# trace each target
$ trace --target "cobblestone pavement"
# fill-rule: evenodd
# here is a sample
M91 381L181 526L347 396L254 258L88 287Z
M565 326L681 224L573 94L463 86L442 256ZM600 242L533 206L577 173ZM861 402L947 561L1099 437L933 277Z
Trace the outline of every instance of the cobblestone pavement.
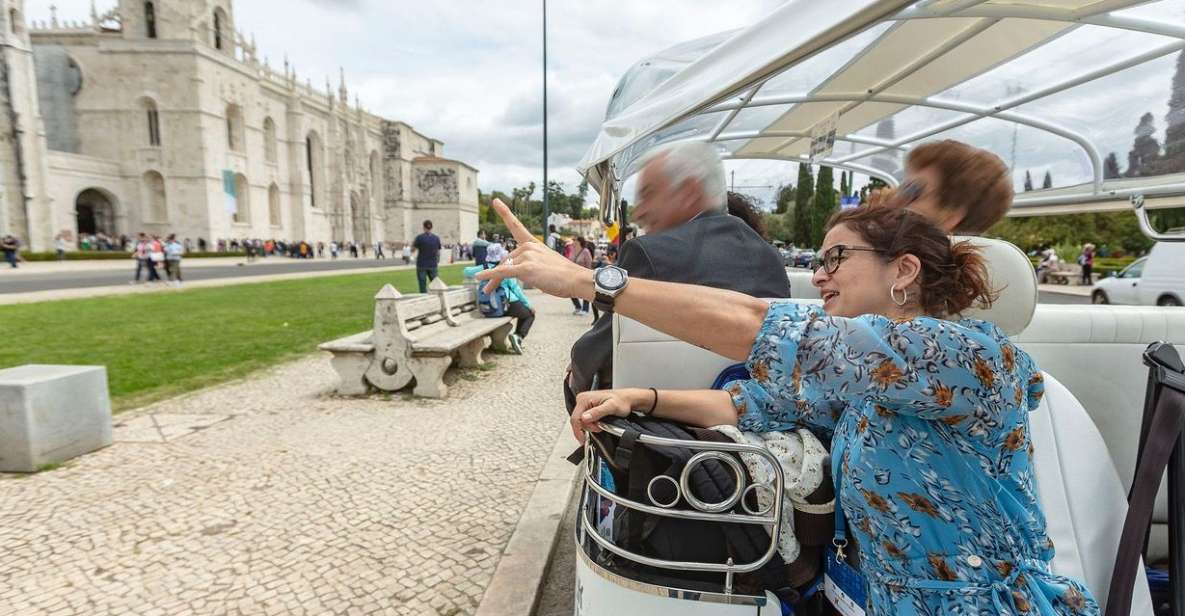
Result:
M590 317L571 317L569 302L531 295L539 316L524 356L493 355L494 369L451 373L450 399L444 401L416 400L400 394L355 400L329 396L334 379L326 357L312 356L230 384L116 416L116 444L51 471L28 477L0 474L0 615L324 614L458 615L474 612L563 423L560 381L571 342L587 327Z

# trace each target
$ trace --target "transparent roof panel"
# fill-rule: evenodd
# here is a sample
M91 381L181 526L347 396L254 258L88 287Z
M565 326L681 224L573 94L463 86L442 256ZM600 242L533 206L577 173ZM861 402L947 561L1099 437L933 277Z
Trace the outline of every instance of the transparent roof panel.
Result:
M948 122L970 118L971 114L961 112L922 106L908 106L899 112L888 116L859 130L854 134L861 136L887 140L898 140Z
M943 100L955 100L991 106L1072 78L1082 76L1102 66L1134 58L1178 41L1170 37L1092 25L1084 25L1067 31L1044 44L1014 59L969 80L948 89L939 95Z
M812 162L861 169L886 179L901 179L907 150L932 139L955 139L996 153L1011 169L1020 205L1030 184L1036 200L1047 183L1056 198L1116 198L1116 192L1147 186L1167 194L1185 175L1185 0L1149 2L1114 0L919 0L915 1L853 0L853 14L836 16L815 0L792 0L764 20L742 31L698 40L639 63L627 74L613 100L621 119L607 123L580 167L588 170L608 159L617 164L617 177L650 148L679 139L716 140L721 152L732 158L803 160L810 156L812 137L834 126L835 144L827 156ZM720 134L715 130L728 114L736 114ZM681 95L697 91L694 101Z
M1185 52L1177 52L1139 66L1134 69L1099 79L1018 107L1016 111L1044 118L1056 119L1058 124L1083 135L1104 159L1114 154L1120 174L1127 176L1155 175L1185 171ZM1170 108L1170 100L1176 100L1175 110ZM1105 176L1116 175L1113 167Z
M882 23L819 53L790 68L766 82L758 92L760 97L789 94L805 94L814 90L835 73L837 67L844 66L892 27L890 23Z

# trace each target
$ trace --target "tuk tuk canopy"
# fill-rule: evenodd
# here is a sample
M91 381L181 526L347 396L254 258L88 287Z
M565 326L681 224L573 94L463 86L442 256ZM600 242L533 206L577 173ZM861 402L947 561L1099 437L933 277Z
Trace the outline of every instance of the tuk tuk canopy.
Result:
M953 138L994 152L1011 168L1017 194L1013 216L1128 208L1128 196L1145 195L1148 208L1185 205L1185 0L1143 2L1128 0L834 0L827 2L795 0L750 27L685 42L637 63L622 77L610 101L604 123L578 168L602 196L603 211L610 218L618 191L646 151L679 140L711 142L725 159L767 159L806 162L855 171L896 185L901 179L908 150L928 141Z

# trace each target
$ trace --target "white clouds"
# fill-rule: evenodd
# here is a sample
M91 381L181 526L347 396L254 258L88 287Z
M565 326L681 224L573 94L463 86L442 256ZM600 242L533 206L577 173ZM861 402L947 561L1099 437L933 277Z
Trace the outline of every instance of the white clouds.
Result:
M235 26L247 36L255 33L261 54L279 67L286 52L302 81L309 76L314 86L323 87L328 75L336 89L338 68L344 66L351 95L358 93L365 108L386 117L405 121L446 144L446 154L479 168L482 190L506 190L542 176L541 5L539 0L404 2L375 0L252 0L235 3ZM636 61L684 40L750 24L781 3L777 0L649 0L645 2L554 0L548 4L550 177L574 184L578 180L573 167L594 137L616 80ZM89 0L56 0L61 18L81 19L89 15ZM27 0L27 14L36 19L48 18L50 0ZM100 12L115 2L99 0Z

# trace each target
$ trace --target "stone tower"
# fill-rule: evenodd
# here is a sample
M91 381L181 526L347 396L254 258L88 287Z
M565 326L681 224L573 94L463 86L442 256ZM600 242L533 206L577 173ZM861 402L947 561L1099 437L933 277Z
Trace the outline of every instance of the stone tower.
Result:
M36 251L50 250L57 230L71 228L70 221L55 221L47 196L46 179L48 174L45 132L38 108L37 86L31 46L24 18L24 0L0 0L0 98L0 235L11 233L19 238L25 248Z
M120 0L118 10L124 39L200 40L233 55L235 35L233 3L228 0Z

